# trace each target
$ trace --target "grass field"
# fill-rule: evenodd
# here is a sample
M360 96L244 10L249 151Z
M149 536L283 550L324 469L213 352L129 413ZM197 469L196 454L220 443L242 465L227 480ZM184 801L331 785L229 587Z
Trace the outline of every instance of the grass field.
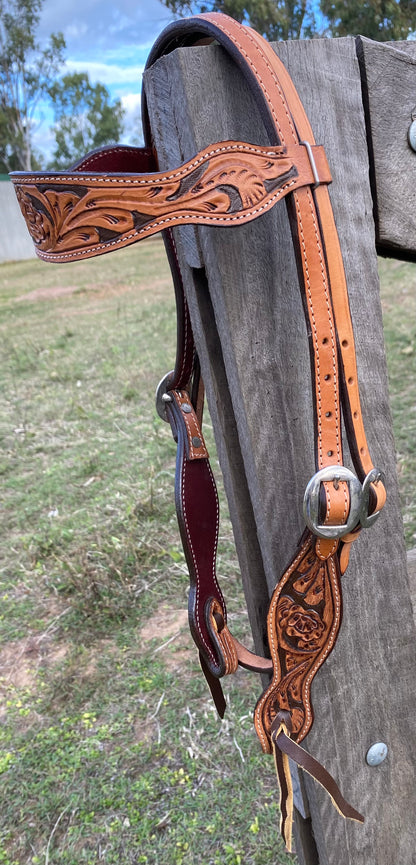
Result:
M35 261L0 265L1 400L0 417L2 500L0 651L0 768L2 792L0 819L0 865L140 865L284 865L291 861L279 842L276 785L271 761L261 755L252 726L251 711L260 688L257 678L241 672L227 686L229 705L224 723L217 719L201 675L187 627L187 577L173 506L175 448L169 429L154 414L153 393L156 382L173 365L175 333L172 293L162 243L153 240L115 255L60 268ZM413 547L416 538L415 449L416 388L416 273L409 264L381 263L386 337L407 543ZM233 549L231 528L223 506L218 566L235 636L249 640L247 618ZM212 429L204 427L212 450Z

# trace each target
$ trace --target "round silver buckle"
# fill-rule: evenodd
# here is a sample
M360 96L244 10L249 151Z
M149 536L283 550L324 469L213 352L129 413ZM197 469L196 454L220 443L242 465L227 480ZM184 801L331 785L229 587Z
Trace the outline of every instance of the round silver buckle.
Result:
M303 506L303 513L306 524L315 535L321 538L335 539L340 538L353 530L360 521L363 506L362 497L362 485L354 473L343 466L334 465L323 468L312 477L305 490ZM350 501L350 508L348 517L345 523L338 525L327 525L318 523L319 513L321 482L331 482L336 484L341 481L349 483Z

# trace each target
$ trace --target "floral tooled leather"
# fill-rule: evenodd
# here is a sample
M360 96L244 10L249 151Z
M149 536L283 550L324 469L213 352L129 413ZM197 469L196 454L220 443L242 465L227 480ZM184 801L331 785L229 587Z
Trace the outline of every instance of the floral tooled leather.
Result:
M54 228L54 223L50 216L50 211L39 207L38 199L36 195L33 198L23 187L17 186L16 193L22 213L26 221L29 232L35 245L40 248L47 247L55 243L56 235Z
M300 144L289 151L281 147L260 147L241 142L223 142L199 152L196 157L175 170L148 174L106 174L104 165L100 174L94 174L76 169L62 173L40 175L16 174L12 177L21 207L39 257L53 261L67 261L94 255L127 245L166 228L182 224L195 223L232 226L252 220L270 208L290 191L311 181L311 168L306 151ZM324 182L330 182L331 178L323 149L316 146L315 157ZM136 161L132 155L132 167Z
M255 711L255 726L264 751L271 752L270 730L274 719L278 713L284 711L290 714L293 738L299 742L306 736L313 722L313 713L310 695L311 686L314 676L334 646L341 622L341 597L339 568L337 558L333 555L324 560L318 557L315 550L316 539L308 532L304 536L299 552L274 591L269 609L267 626L269 643L273 662L273 678L258 702Z

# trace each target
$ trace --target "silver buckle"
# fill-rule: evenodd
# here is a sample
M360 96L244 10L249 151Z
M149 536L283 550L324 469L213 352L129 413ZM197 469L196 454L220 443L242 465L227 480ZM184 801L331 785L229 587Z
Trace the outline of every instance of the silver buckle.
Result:
M315 535L321 538L335 539L343 537L354 529L359 523L364 528L371 527L379 515L379 510L369 516L368 512L370 489L370 485L384 480L384 473L378 469L371 470L365 479L362 485L354 473L345 467L336 465L326 467L317 472L310 480L305 490L303 506L303 513L306 524ZM350 509L346 523L338 525L324 525L318 523L320 500L320 488L322 482L331 482L335 485L341 481L349 483L350 501Z
M162 420L169 423L169 421L166 412L166 403L173 400L167 392L169 385L169 383L172 379L174 372L173 370L162 378L157 387L155 396L157 413Z
M382 470L374 467L368 474L365 479L362 486L362 504L360 514L360 523L363 528L368 528L372 526L377 519L380 513L380 510L376 511L371 514L368 513L370 488L370 484L377 484L380 480L385 486L385 476Z

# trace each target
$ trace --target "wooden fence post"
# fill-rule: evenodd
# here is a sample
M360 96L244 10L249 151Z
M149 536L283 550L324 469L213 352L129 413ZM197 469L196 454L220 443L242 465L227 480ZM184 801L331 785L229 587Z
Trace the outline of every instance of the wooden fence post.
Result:
M305 743L338 779L345 795L367 817L364 827L343 821L320 788L307 777L303 779L307 799L305 819L299 818L296 840L300 865L411 865L415 860L415 717L413 692L415 673L415 631L409 594L388 398L365 121L355 39L278 43L274 48L288 68L307 111L318 143L324 143L334 179L330 190L345 263L355 335L365 425L374 464L386 470L389 503L376 525L354 545L351 564L343 580L344 620L336 648L315 679L312 696L317 719ZM231 231L219 228L177 229L175 235L229 503L256 650L264 649L266 602L293 551L293 540L304 529L301 510L304 488L314 471L309 356L301 301L284 203L253 223ZM212 142L231 138L267 144L259 114L237 68L217 45L180 49L160 60L145 76L151 124L162 170L172 167ZM388 744L388 758L377 768L369 768L365 759L369 747L378 740Z

